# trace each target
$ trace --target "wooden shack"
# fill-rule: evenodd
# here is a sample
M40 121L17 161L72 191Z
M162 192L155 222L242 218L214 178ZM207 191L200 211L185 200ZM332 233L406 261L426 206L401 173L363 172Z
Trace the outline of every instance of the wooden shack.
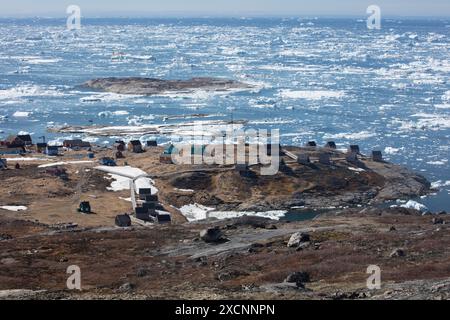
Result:
M143 151L144 151L141 143L140 140L131 140L128 144L128 149L130 152L137 153L143 153Z
M383 160L383 156L381 151L372 151L372 160L376 162L382 162Z
M328 141L325 145L324 147L330 149L337 149L336 143L333 141Z

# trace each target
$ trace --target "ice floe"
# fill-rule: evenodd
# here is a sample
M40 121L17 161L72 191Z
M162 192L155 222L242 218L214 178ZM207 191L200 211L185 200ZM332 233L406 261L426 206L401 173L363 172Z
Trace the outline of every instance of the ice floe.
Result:
M280 90L279 95L281 98L288 99L300 99L313 100L332 99L330 98L339 99L345 97L346 93L343 91L337 91L313 90L309 91L305 90L301 91L297 91L289 89L283 89L285 90Z

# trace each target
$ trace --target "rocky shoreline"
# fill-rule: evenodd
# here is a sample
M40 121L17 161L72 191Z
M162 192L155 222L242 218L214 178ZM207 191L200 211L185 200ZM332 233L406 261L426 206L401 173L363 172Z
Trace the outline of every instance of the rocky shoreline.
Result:
M178 92L189 93L198 90L217 92L221 91L242 90L251 89L252 86L234 80L206 77L200 77L187 80L166 80L150 78L131 77L129 78L101 78L89 80L82 85L83 88L95 89L96 90L120 94L141 95L151 95L173 93Z

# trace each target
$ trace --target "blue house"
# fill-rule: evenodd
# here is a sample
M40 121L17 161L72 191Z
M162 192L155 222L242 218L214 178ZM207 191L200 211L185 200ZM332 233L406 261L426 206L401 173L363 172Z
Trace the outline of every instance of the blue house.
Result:
M46 151L45 153L49 156L58 156L59 152L59 147L57 146L47 146Z

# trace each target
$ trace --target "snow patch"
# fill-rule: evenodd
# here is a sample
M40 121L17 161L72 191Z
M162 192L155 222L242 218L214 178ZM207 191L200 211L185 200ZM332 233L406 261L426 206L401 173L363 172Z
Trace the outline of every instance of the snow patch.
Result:
M410 200L405 204L400 206L400 207L409 209L413 209L424 212L429 210L428 209L425 205L424 205L418 202L411 200Z
M17 212L22 211L26 211L28 208L25 206L0 206L0 210L1 209L9 211Z

